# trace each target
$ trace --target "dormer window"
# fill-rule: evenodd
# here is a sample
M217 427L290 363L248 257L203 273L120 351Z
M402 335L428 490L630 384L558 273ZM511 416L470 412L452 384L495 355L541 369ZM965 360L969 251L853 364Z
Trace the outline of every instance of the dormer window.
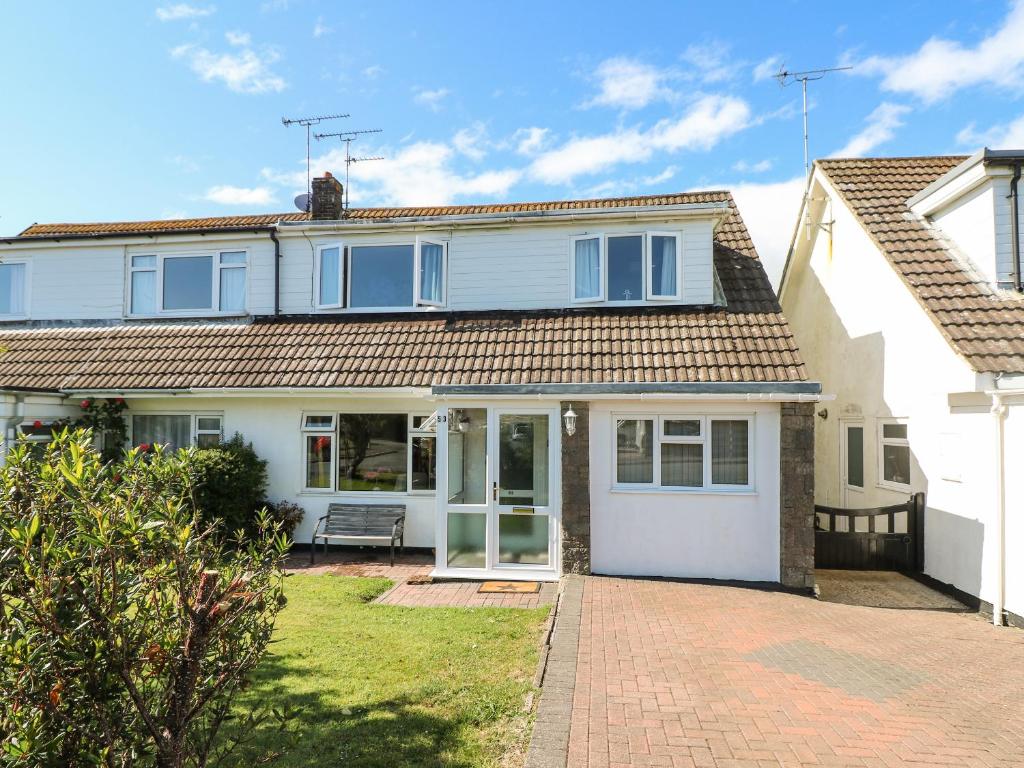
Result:
M570 238L570 295L572 301L583 303L599 302L633 304L648 301L681 300L681 238L678 233L664 232L648 232L635 234L609 235L581 235Z
M443 307L446 302L446 275L447 247L444 242L418 239L412 243L358 245L324 244L317 248L315 283L318 309L403 309L421 306Z
M0 319L15 319L27 317L27 287L28 263L23 261L19 262L5 261L0 264Z
M131 316L217 314L240 314L246 310L247 257L246 251L220 251L213 253L162 254L135 255L131 257L129 306Z

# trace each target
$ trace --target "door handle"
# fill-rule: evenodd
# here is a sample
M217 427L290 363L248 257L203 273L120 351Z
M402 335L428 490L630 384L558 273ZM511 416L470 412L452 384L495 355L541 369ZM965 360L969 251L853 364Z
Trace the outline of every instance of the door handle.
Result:
M498 501L498 484L495 480L495 482L493 482L493 486L492 497L494 501Z

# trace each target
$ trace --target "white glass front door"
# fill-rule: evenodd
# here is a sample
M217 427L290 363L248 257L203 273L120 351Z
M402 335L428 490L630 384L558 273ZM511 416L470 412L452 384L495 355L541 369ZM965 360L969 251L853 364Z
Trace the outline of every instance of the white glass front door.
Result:
M437 429L444 430L445 439L439 442L439 462L444 465L444 490L439 492L439 542L437 571L470 577L485 575L528 578L554 575L557 569L559 434L558 409L450 408L443 410Z

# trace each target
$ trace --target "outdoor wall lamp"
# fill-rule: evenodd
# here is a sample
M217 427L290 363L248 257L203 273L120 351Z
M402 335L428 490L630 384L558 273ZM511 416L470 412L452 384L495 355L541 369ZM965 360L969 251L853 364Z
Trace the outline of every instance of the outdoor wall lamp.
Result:
M566 434L569 436L574 436L576 429L577 414L573 410L570 403L569 407L563 415Z
M823 408L816 414L823 420L827 420L828 416L828 410L827 408Z

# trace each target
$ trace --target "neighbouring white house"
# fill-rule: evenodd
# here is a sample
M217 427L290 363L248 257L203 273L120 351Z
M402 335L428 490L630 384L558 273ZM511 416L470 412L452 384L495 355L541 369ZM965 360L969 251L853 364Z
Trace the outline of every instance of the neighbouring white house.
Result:
M992 607L998 623L1008 611L1016 621L1024 614L1024 361L1024 332L1019 187L1024 151L982 150L971 156L844 159L820 160L815 164L786 265L779 295L811 374L837 399L818 410L816 445L816 500L820 504L851 509L898 503L919 490L927 494L924 534L924 574Z
M729 192L715 192L542 203L344 210L339 182L329 175L314 180L311 212L166 221L36 225L0 242L0 416L6 441L24 432L43 436L54 419L75 414L82 399L124 397L133 444L211 445L240 432L269 463L271 497L296 502L307 511L295 541L305 544L331 502L405 506L405 546L434 549L437 577L553 579L568 571L768 581L804 588L813 585L813 412L821 387L808 379L790 330Z

